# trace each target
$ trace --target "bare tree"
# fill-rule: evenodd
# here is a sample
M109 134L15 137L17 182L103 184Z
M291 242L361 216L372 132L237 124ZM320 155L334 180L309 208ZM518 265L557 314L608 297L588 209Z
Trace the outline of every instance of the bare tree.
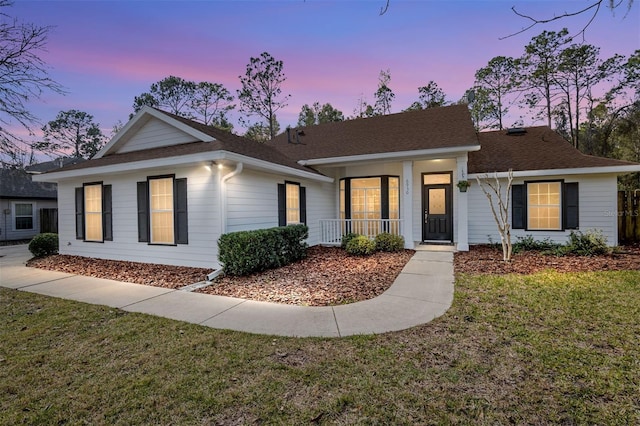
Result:
M510 168L507 178L507 185L504 192L501 181L496 171L492 180L487 173L482 178L476 177L477 183L489 201L490 207L500 235L503 254L503 261L507 262L511 260L512 255L511 230L511 225L509 222L509 210L511 190L513 178L513 173Z
M52 27L41 27L28 23L23 23L5 13L5 9L13 4L8 0L0 0L0 160L4 163L16 164L28 157L28 148L22 139L10 130L12 126L17 125L25 129L32 135L32 126L38 123L37 117L28 109L27 104L32 101L40 98L45 91L51 91L57 93L64 93L63 87L48 76L48 67L40 56L45 50L48 33Z

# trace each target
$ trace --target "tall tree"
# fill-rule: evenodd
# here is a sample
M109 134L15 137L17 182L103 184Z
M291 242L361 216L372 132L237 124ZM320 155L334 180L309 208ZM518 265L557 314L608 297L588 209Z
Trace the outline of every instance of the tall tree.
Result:
M46 154L52 157L65 156L71 155L78 158L92 158L107 141L98 124L93 121L93 116L85 112L76 110L60 111L55 120L51 121L42 128L44 135L43 141L34 143L33 148Z
M298 119L297 126L308 126L325 123L332 122L344 121L344 114L332 106L331 104L327 103L321 106L319 102L315 102L312 106L306 104L302 106Z
M279 123L278 123L276 118L274 115L274 125L270 126L265 123L261 122L255 123L247 126L247 130L244 135L247 138L260 142L265 142L271 139L271 129L273 128L276 133L278 133L280 129Z
M232 104L234 98L228 90L221 84L208 82L199 82L195 87L190 107L194 114L197 121L223 129L231 131L233 127L226 115L236 106Z
M133 107L136 114L142 107L146 105L162 109L174 114L187 118L194 118L190 108L194 99L196 87L195 83L176 76L169 76L151 85L149 91L135 97Z
M475 85L473 88L469 89L459 103L468 103L469 109L474 127L478 131L493 127L490 123L491 123L496 114L495 110L496 108L495 104L492 102L486 89Z
M509 109L509 105L507 97L513 91L515 83L514 78L517 71L517 62L511 57L498 56L491 59L486 67L479 69L475 74L475 85L482 88L486 93L488 100L494 105L493 112L494 123L489 126L493 128L503 129L503 119Z
M533 38L525 47L525 53L519 60L520 69L518 81L520 90L524 91L524 104L531 109L540 111L536 116L546 118L548 127L552 127L553 109L558 92L558 88L555 81L555 74L558 70L560 53L565 45L570 42L569 31L565 28L558 32L550 31L544 31L539 35Z
M8 0L0 0L0 163L15 166L23 166L29 157L29 150L27 144L12 130L12 126L17 125L32 133L32 127L38 122L37 118L28 107L29 103L40 98L45 92L64 93L62 86L48 76L48 67L40 55L45 51L48 34L52 27L43 27L28 23L22 23L5 12L13 3Z
M374 115L386 115L391 113L391 104L395 97L394 92L390 89L389 84L391 80L390 69L385 70L381 70L378 79L378 87L374 95L375 101L373 108L374 112Z
M406 110L419 110L443 106L447 104L444 91L433 81L429 81L426 86L418 87L419 96L418 101L413 102L411 106Z
M262 118L269 125L270 140L276 135L276 112L287 106L290 95L282 95L282 85L286 79L283 69L283 62L275 59L268 52L264 52L258 57L251 57L244 76L239 76L242 87L238 92L238 99L240 103L240 111L249 115L256 115Z
M560 60L555 80L562 93L561 103L567 115L571 139L574 146L580 149L579 136L580 123L582 109L586 107L589 112L596 104L597 100L593 95L593 87L608 79L620 69L622 58L618 55L603 61L599 57L599 48L588 44L578 45L574 44L562 50L560 54Z

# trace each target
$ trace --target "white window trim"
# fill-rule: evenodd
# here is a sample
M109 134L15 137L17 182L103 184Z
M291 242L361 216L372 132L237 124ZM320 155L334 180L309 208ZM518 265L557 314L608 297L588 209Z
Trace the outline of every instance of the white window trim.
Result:
M301 186L299 183L285 182L285 217L287 226L292 225L296 225L301 223L300 219L301 215L301 199L300 201ZM298 205L294 207L289 205L288 190L289 187L296 187L298 192L297 193ZM289 221L289 212L294 212L292 211L296 211L298 216L298 221Z
M94 183L83 185L83 186L83 198L84 204L83 209L84 219L83 217L84 225L84 241L91 242L104 242L104 223L102 223L104 211L103 213L104 198L103 183ZM99 212L92 211L88 211L87 206L87 187L98 187L100 191L100 208ZM101 225L100 239L90 239L86 236L89 234L88 229L88 219L89 215L98 216L100 221Z
M148 178L148 182L149 210L148 214L149 222L149 245L176 245L176 231L174 223L175 223L175 207L174 209L175 201L175 176L161 176L159 177ZM152 181L165 180L171 180L171 208L163 210L154 210L153 207ZM158 213L161 212L171 212L172 233L173 239L171 242L161 241L162 242L154 241L154 230L153 223L154 217L153 213Z
M36 230L36 215L37 207L36 202L30 201L12 201L11 205L12 225L12 230L15 232L23 232ZM32 227L28 229L16 229L16 221L17 217L29 217L24 215L16 216L16 204L32 204Z

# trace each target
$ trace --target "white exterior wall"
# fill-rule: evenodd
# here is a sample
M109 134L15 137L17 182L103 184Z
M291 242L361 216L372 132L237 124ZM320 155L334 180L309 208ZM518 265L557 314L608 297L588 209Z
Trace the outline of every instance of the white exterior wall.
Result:
M133 137L116 152L122 153L174 145L196 141L193 137L158 119L152 119L142 126Z
M0 199L0 241L29 239L40 233L40 209L57 208L57 200L14 199ZM33 229L23 230L15 230L15 210L14 205L17 203L29 203L33 204Z
M307 224L309 228L309 234L308 245L316 245L319 241L319 219L334 218L336 213L335 200L335 183L321 183L293 177L287 177L244 169L242 173L229 179L226 183L227 199L227 221L226 232L231 232L278 227L278 198L277 185L286 181L299 183L306 188L306 198Z
M102 243L86 242L75 239L75 188L81 186L85 182L95 182L100 180L94 177L83 180L76 179L60 182L58 186L59 202L59 230L61 254L139 262L212 268L217 266L217 241L220 229L219 216L218 177L216 169L212 172L202 166L185 168L159 169L102 177L103 184L112 186L113 241L106 241ZM163 174L175 174L176 178L187 178L188 243L174 246L151 245L147 243L138 242L137 221L137 182L146 180L148 176L154 176Z
M617 245L617 180L615 175L577 175L575 176L556 176L528 178L514 178L513 184L522 184L526 181L539 181L564 179L565 183L574 182L579 182L579 231L585 232L589 230L601 230L606 238L609 245ZM471 178L471 186L468 193L469 201L469 244L484 244L489 242L489 237L494 242L500 242L500 238L495 221L491 212L489 202L475 180ZM543 240L547 238L555 242L565 244L571 230L561 231L537 231L522 229L511 230L512 242L516 242L518 237L524 237L531 234L536 240ZM509 206L509 219L511 222L511 206ZM502 185L506 187L506 179L502 179Z

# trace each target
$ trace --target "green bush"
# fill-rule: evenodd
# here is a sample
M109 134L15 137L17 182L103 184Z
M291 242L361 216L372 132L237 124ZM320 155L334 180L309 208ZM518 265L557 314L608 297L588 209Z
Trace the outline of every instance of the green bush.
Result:
M516 253L524 251L554 251L561 245L552 241L548 237L543 240L535 240L532 235L527 235L524 237L517 237L517 242L513 246L513 253Z
M569 253L584 256L591 256L607 254L611 251L607 244L606 237L598 230L590 230L584 233L577 231L571 231L566 251Z
M290 226L256 230L235 232L222 235L218 241L218 260L223 266L224 273L230 275L246 275L268 269L277 268L294 262L306 257L306 251L307 245L305 241L308 237L308 227L304 225L294 225Z
M372 240L367 237L362 235L358 235L349 241L346 246L346 250L348 254L356 256L366 256L371 254L375 252L376 248L376 243Z
M388 233L379 233L375 238L375 242L376 250L386 252L398 252L404 250L404 238L401 236Z
M42 257L50 255L57 254L59 247L59 243L58 234L52 233L43 233L35 236L29 243L28 248L34 257Z
M342 249L346 249L348 243L354 238L359 236L359 234L351 232L349 232L342 237L341 244Z

